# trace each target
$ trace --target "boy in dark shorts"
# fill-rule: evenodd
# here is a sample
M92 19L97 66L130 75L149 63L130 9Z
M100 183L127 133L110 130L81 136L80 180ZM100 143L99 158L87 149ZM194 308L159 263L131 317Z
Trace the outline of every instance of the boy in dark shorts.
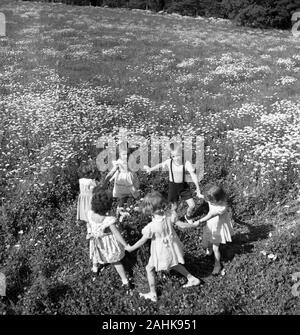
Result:
M196 187L196 193L199 198L204 198L200 191L196 174L192 165L189 161L182 162L181 147L175 144L170 144L170 154L171 158L161 163L156 165L151 168L148 166L143 166L147 173L151 173L152 171L161 168L159 167L165 168L167 167L169 171L169 179L168 200L172 205L172 210L176 210L178 205L179 200L187 201L186 202L188 206L187 211L185 218L188 223L192 224L191 215L195 207L195 203L189 185L186 181L186 176L185 178L186 170L190 175L192 180Z

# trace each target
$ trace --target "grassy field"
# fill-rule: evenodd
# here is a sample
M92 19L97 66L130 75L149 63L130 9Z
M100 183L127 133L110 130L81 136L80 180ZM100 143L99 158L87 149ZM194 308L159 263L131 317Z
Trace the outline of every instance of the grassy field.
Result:
M260 30L236 27L230 21L154 14L142 11L32 3L11 1L0 7L7 20L7 37L0 38L0 142L0 195L1 199L0 234L0 267L7 277L7 297L0 300L0 313L9 314L299 314L299 298L292 295L293 273L300 271L299 250L300 79L300 44L290 31ZM213 183L221 183L229 194L235 213L235 239L224 252L225 276L211 277L213 262L206 258L201 246L202 228L191 231L178 231L185 247L187 269L207 282L202 288L181 289L184 279L173 273L161 273L158 277L159 303L153 304L139 299L138 292L148 289L144 268L148 255L148 245L126 259L126 267L136 283L132 294L123 294L115 270L106 266L96 279L91 275L84 223L75 221L78 190L78 167L87 162L94 162L98 151L94 142L102 135L117 134L120 126L142 136L202 135L205 139L205 174L201 184L201 190ZM132 212L130 218L121 225L124 236L131 243L137 240L147 220L138 213ZM142 194L153 188L163 191L167 188L166 174L153 174L150 178L139 171ZM104 174L98 173L96 177L102 180Z

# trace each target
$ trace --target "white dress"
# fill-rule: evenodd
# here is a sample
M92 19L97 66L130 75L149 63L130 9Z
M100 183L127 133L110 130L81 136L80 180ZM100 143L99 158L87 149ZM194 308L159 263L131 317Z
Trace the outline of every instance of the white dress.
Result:
M137 177L137 175L133 172L129 170L127 162L125 162L120 159L118 160L113 162L113 166L117 168L117 169L111 180L114 180L113 197L119 198L130 197L130 196L135 197L137 196L137 191L139 187L139 183Z
M157 216L148 224L142 229L142 234L146 237L151 239L150 256L148 264L149 267L153 268L157 271L168 270L172 267L179 264L179 263L184 264L184 255L182 242L180 240L173 227L173 225L177 219L177 214L173 211L169 215Z
M96 181L92 179L82 178L79 181L80 193L78 198L77 209L77 220L82 220L87 222L88 221L87 216L88 211L91 209L91 205L92 193L93 189L96 185Z
M233 233L233 229L231 217L226 204L222 205L218 205L208 202L209 206L209 214L211 213L217 215L208 220L205 228L203 234L204 234L203 239L203 244L225 244L228 242L232 242L231 236Z
M125 251L124 247L116 238L108 227L116 222L116 218L109 216L101 216L97 214L90 210L88 213L88 219L89 231L92 236L90 240L90 258L94 264L100 263L98 264L112 263L120 261L125 255Z

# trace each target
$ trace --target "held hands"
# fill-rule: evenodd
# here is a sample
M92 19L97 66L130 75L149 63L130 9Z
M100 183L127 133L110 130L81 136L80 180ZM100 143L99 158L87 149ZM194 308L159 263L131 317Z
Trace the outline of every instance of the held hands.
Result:
M198 198L203 199L204 199L204 195L202 194L201 194L200 190L197 190L196 193Z
M200 222L200 220L197 220L195 221L191 224L194 228L195 227L199 226Z
M205 222L207 221L203 220L203 218L202 218L198 220L193 222L193 226L196 227Z
M132 252L133 250L132 246L128 244L125 246L125 250L129 252Z
M143 167L148 174L152 173L151 172L151 168L149 166L145 165Z

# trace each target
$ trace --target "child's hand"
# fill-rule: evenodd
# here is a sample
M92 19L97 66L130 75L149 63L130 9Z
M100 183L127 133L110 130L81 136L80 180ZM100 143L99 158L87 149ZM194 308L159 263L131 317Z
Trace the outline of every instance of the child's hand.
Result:
M151 170L149 166L145 165L143 167L148 174L152 173L151 172Z
M197 221L199 226L201 224L207 221L203 220L203 218L202 218Z
M197 197L201 199L205 198L204 197L203 193L202 195L199 189L198 191L197 189L196 194L197 192Z
M125 250L129 252L133 251L131 250L132 248L132 245L131 247L128 243L125 247Z
M191 225L194 227L195 227L199 226L200 222L200 220L196 220L198 221L194 221Z

